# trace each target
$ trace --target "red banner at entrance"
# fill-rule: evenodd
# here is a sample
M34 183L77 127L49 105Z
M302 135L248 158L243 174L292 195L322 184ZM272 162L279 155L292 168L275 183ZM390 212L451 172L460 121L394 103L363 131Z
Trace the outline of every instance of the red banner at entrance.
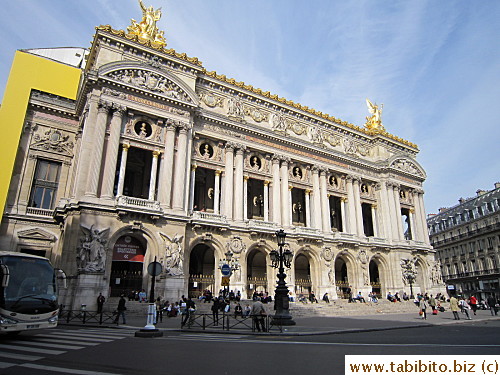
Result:
M133 237L129 236L123 236L117 240L114 246L113 253L113 261L121 261L140 262L144 262L144 250L143 246L140 241Z

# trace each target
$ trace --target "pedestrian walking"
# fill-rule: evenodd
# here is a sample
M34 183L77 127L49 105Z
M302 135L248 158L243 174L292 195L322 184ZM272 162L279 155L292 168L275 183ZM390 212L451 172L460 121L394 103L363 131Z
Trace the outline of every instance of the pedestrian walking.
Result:
M474 315L476 315L477 308L477 304L478 302L475 296L473 295L471 295L469 299L469 304L472 310Z
M459 305L461 309L462 313L463 313L466 315L466 319L469 320L471 320L470 313L469 315L469 310L471 309L469 305L465 300L463 296L461 296L459 301Z
M214 298L213 303L211 307L213 318L214 326L217 326L218 324L218 315L220 307L219 304L219 298Z
M261 331L266 332L266 330L264 322L264 317L267 315L264 307L261 301L258 300L254 302L250 313L253 319L255 326L260 333Z
M458 312L460 309L459 307L457 298L455 296L451 296L450 301L450 310L452 311L454 318L454 320L460 320L460 318Z
M105 298L102 294L103 293L99 293L99 296L97 298L97 312L98 314L102 313L104 303L106 299Z
M421 296L420 295L419 302L420 314L422 318L422 319L426 320L427 316L426 313L427 307L427 303L425 299Z
M116 317L114 323L118 324L120 316L122 317L123 324L126 324L126 318L125 314L126 308L125 303L126 305L126 301L123 294L122 294L118 303L118 306L116 312Z
M490 309L491 314L492 316L497 315L498 315L498 310L496 306L497 302L497 300L493 294L491 294L487 299L487 303Z

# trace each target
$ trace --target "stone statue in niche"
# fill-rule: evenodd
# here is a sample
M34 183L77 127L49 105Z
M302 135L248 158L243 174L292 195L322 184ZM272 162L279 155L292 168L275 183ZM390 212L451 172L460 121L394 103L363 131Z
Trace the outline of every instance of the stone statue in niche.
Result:
M241 101L237 98L230 98L228 101L228 115L240 118L243 118L244 113L243 112L243 106Z
M80 225L83 236L80 240L80 244L77 248L77 265L79 271L88 272L103 272L105 268L106 254L106 246L109 232L109 228L102 230L95 229L93 224L90 228Z
M160 232L159 234L165 242L165 248L164 267L165 271L168 275L175 276L184 275L183 264L183 255L182 242L184 237L183 235L175 234L172 238L165 234Z

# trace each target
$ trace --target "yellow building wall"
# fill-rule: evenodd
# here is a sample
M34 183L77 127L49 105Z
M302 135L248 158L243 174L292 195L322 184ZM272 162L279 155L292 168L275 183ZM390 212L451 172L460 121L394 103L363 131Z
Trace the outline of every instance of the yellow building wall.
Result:
M14 58L0 111L0 213L3 215L6 200L17 151L31 91L33 89L76 100L81 71L80 69L21 51L17 51Z

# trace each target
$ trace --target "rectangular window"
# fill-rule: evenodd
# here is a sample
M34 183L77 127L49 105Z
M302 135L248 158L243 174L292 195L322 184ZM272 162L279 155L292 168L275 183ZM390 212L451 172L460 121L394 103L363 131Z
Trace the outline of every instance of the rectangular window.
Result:
M38 159L34 178L32 188L29 206L44 209L52 209L54 208L59 179L61 163L40 159Z

